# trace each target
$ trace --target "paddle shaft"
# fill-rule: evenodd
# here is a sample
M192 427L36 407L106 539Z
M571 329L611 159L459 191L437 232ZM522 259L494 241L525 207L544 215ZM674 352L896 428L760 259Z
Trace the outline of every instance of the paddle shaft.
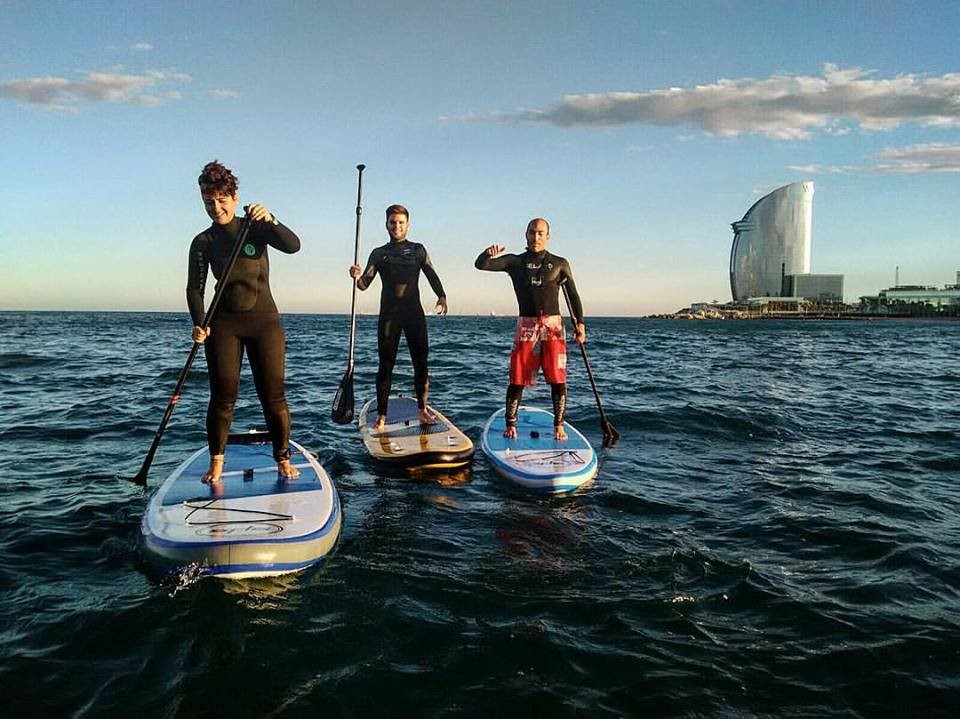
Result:
M354 409L353 375L354 363L354 354L356 330L356 315L357 279L353 279L351 302L348 362L346 370L334 396L331 412L331 419L338 424L348 424L353 421ZM353 265L359 265L360 226L362 211L362 177L365 164L357 165L358 175L354 259Z
M195 341L192 346L157 431L139 472L132 480L138 484L146 485L147 475L166 427L179 400L191 367L202 344ZM248 215L243 220L222 279L217 284L213 298L203 318L201 327L208 329L223 296L229 276L235 265L247 236L251 223Z
M354 265L359 265L360 228L362 211L361 201L362 197L362 176L365 165L361 164L357 166L358 174L358 181L356 215L355 232ZM354 362L354 352L356 328L356 314L355 310L356 306L357 290L356 280L354 280L352 289L351 306L351 318L349 342L348 363L348 372L352 373Z
M581 342L576 342L580 349L587 373L597 404L600 416L601 424L604 435L605 445L614 443L619 437L619 434L608 420L601 400L592 369L584 344ZM574 312L568 289L565 282L560 284L575 333L577 320Z

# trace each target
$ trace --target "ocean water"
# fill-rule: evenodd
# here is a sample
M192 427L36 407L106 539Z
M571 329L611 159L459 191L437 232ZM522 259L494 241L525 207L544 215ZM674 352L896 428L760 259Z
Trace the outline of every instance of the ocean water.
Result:
M182 574L155 575L138 550L139 521L151 491L186 455L204 444L205 363L199 358L155 459L146 491L122 478L138 471L190 346L185 313L0 313L0 716L8 717L704 716L958 716L960 698L960 322L689 322L600 318L589 321L588 351L609 418L623 436L616 447L602 451L599 478L583 492L564 498L531 497L502 483L480 453L468 470L410 478L369 462L355 427L330 423L330 402L346 366L348 317L288 315L288 390L296 439L316 451L340 490L345 518L340 544L323 566L283 578L234 582ZM502 403L512 318L430 317L432 400L476 440L484 420ZM602 429L580 357L571 345L569 419L599 447ZM373 392L376 318L360 317L357 353L357 407ZM234 429L262 425L250 378L245 371ZM411 393L413 376L402 346L394 388ZM542 384L526 393L528 403L548 407L550 391Z

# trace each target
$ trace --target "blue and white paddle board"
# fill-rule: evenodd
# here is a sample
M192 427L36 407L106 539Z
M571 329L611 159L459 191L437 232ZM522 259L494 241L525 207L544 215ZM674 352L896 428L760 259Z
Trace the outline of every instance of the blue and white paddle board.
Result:
M339 496L331 480L316 458L296 442L290 441L291 461L301 472L295 480L280 477L267 432L231 435L225 454L225 466L220 482L210 485L200 481L209 464L208 448L199 449L169 476L150 499L141 523L142 539L149 557L170 568L195 565L201 573L235 579L276 575L302 570L324 559L332 551L339 536L342 518Z
M431 424L420 424L417 400L403 395L389 398L385 428L378 432L373 429L377 417L376 400L372 399L365 403L359 414L358 425L365 447L372 457L382 462L409 469L439 469L460 467L470 462L475 452L473 442L436 408L428 404L426 408L436 421Z
M482 431L481 448L495 470L504 477L530 490L546 493L562 493L577 489L594 478L598 470L598 461L595 451L585 437L568 422L564 422L567 440L554 440L553 412L531 407L521 406L518 415L516 440L504 438L504 409L497 410L486 423Z

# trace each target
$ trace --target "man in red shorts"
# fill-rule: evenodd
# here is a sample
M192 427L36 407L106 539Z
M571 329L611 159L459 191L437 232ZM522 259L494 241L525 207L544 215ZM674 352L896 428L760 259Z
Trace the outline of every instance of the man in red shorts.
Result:
M514 337L514 345L510 360L510 378L506 398L504 437L517 438L516 421L524 386L534 385L538 371L542 368L545 379L550 384L554 415L554 438L561 441L567 438L563 425L566 401L566 352L565 325L560 312L559 293L561 284L566 283L575 319L575 340L581 344L586 340L581 301L567 260L546 251L550 237L549 225L543 217L529 221L526 231L526 251L521 254L502 254L506 248L500 245L493 245L484 250L475 261L475 267L481 270L506 272L510 275L518 303L519 314Z

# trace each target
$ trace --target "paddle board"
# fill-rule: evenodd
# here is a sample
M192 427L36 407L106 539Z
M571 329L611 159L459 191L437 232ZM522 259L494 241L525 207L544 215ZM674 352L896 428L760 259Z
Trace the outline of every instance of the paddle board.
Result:
M561 493L576 489L594 478L598 470L597 454L583 435L568 422L563 422L568 439L560 441L553 439L553 413L533 407L521 406L518 413L517 430L519 436L515 439L504 438L504 408L495 412L482 429L481 447L494 469L504 477L530 490L547 493Z
M212 485L200 481L209 464L208 448L203 447L181 464L162 484L150 500L141 522L142 540L149 557L170 568L196 565L201 573L232 578L271 576L301 570L323 559L333 549L340 532L342 517L339 497L334 484L316 458L298 443L290 441L291 461L300 471L300 476L290 480L279 477L268 432L253 432L229 436L222 481Z
M475 449L472 441L446 417L434 407L428 404L427 408L436 420L434 424L424 425L419 422L419 411L416 400L410 397L400 396L389 399L386 425L383 431L377 432L372 429L377 417L376 399L369 400L362 408L359 415L358 424L365 447L372 457L383 462L407 468L432 469L459 467L468 463L474 455Z

